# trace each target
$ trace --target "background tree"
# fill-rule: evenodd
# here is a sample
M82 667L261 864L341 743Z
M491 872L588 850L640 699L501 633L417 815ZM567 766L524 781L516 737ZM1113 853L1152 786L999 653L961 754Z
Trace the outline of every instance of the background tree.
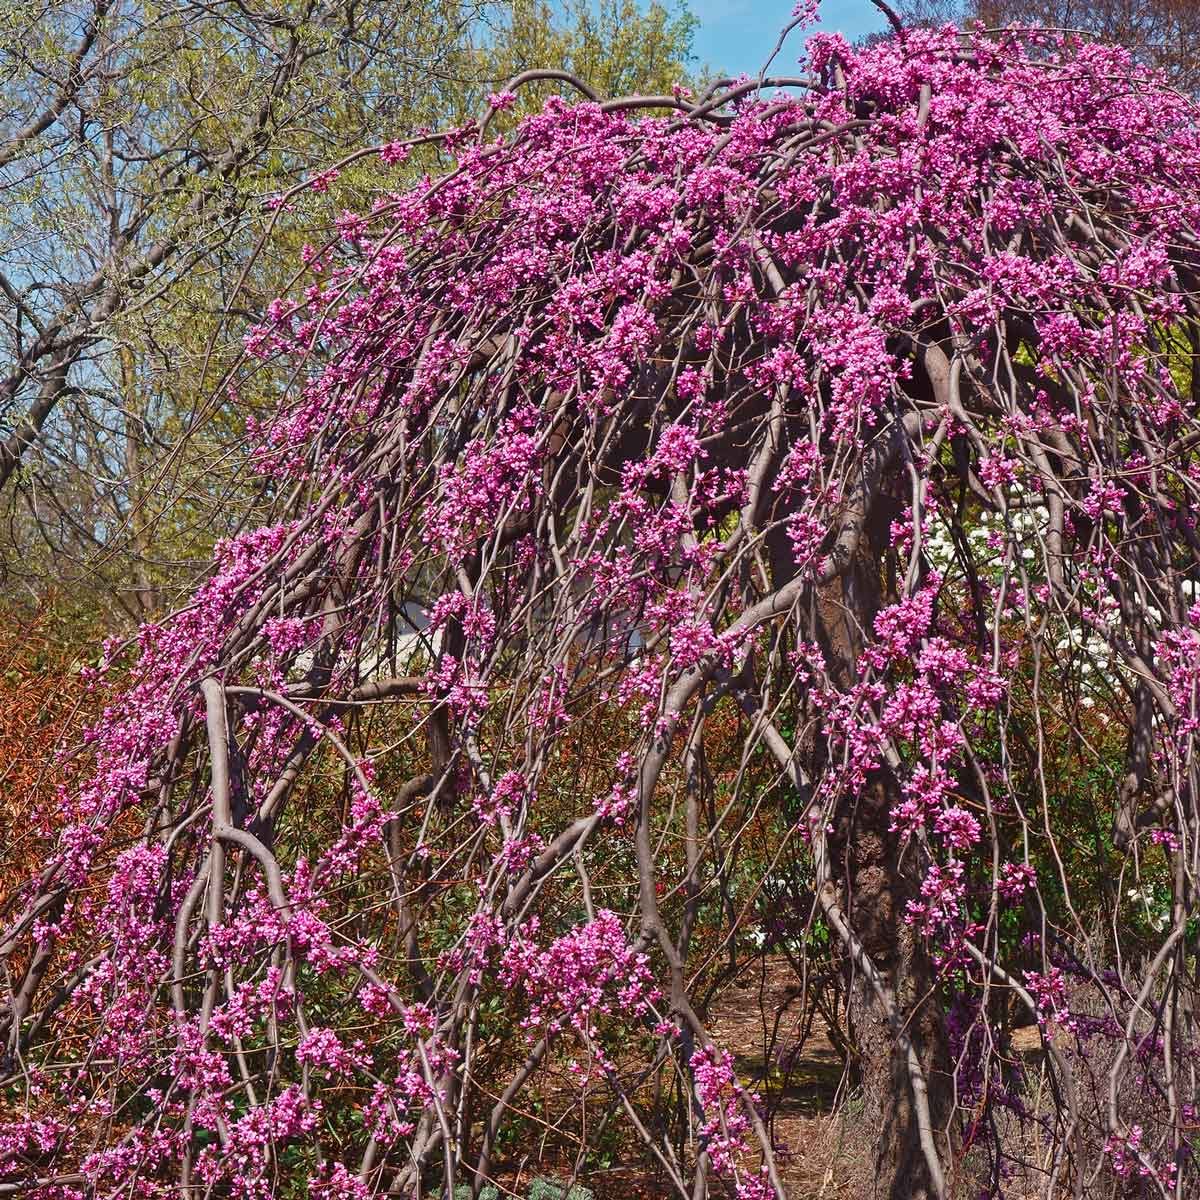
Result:
M660 94L688 80L687 54L697 22L687 10L652 2L644 11L634 0L602 0L596 5L583 0L571 0L565 24L555 5L547 0L520 0L509 7L487 50L488 75L497 80L509 79L524 71L548 67L567 70L605 96ZM541 88L523 88L519 103L522 110L538 107L553 82Z
M273 384L229 398L218 386L242 331L239 315L259 310L282 288L306 236L302 220L276 227L247 275L243 269L269 218L271 198L350 149L395 130L455 123L475 115L485 93L514 71L514 38L543 65L565 65L604 88L613 82L637 91L683 77L690 51L691 18L633 4L536 8L461 0L363 5L332 0L269 0L261 4L144 5L131 0L0 6L0 349L0 484L6 528L2 562L9 591L40 592L46 579L67 574L107 584L109 621L135 622L158 604L162 590L203 560L214 537L237 527L256 502L222 464L259 403L273 403ZM334 200L357 208L371 192L397 183L397 171L366 162L327 183ZM436 156L402 169L400 177L437 164Z
M952 22L962 25L977 20L994 29L1016 23L1037 27L1080 31L1130 49L1141 62L1163 71L1173 84L1192 95L1200 91L1200 7L1190 0L909 0L895 6L905 21L923 26Z

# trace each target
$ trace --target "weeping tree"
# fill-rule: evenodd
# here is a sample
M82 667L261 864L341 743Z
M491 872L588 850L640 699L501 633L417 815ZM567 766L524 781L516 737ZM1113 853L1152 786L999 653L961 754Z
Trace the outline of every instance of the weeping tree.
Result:
M337 222L247 341L242 374L290 363L292 382L246 452L278 500L278 521L227 540L192 603L106 652L92 680L106 707L66 758L73 780L46 817L40 870L5 900L1 1193L35 1197L199 1195L439 1196L509 1178L523 1137L552 1147L563 1176L586 1179L600 1145L641 1146L666 1195L786 1197L786 1165L770 1113L708 1025L710 992L749 953L782 956L840 1034L885 1196L1195 1194L1198 738L1200 418L1196 377L1200 141L1193 106L1117 49L1044 35L903 31L866 49L816 35L797 75L718 85L704 96L560 99L500 134L521 76L472 125L435 136L457 165ZM1039 1031L1041 1054L1013 1054L1016 1026ZM420 138L362 150L399 163Z

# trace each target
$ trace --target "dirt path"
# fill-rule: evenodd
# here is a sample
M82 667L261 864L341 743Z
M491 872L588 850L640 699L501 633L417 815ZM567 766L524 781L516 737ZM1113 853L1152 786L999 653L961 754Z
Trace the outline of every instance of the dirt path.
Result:
M719 995L710 1008L708 1026L716 1042L732 1052L740 1076L748 1085L756 1087L768 1103L769 1126L782 1179L792 1200L836 1200L857 1195L863 1164L857 1147L845 1137L844 1120L833 1112L844 1074L844 1061L830 1040L825 1022L817 1015L802 1042L805 1023L797 977L785 959L774 959L758 964Z
M705 1024L717 1044L732 1053L740 1080L762 1096L780 1175L790 1200L856 1200L870 1193L863 1139L850 1133L843 1106L835 1112L840 1093L845 1093L843 1058L830 1040L825 1022L817 1015L806 1034L798 979L785 958L775 958L750 964L745 975L723 988L708 1007ZM585 1183L595 1200L665 1200L673 1194L661 1174L639 1160L590 1171ZM541 1157L535 1173L561 1178L570 1172L569 1164ZM503 1171L499 1180L507 1194L526 1195L528 1180ZM725 1194L715 1179L710 1194L715 1198Z

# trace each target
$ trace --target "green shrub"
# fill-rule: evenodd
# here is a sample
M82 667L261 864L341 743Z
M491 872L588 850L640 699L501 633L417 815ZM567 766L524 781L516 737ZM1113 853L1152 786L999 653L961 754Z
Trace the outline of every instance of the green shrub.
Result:
M543 1177L537 1177L531 1181L528 1193L528 1200L595 1200L591 1190L578 1185L573 1185L569 1189L557 1180Z

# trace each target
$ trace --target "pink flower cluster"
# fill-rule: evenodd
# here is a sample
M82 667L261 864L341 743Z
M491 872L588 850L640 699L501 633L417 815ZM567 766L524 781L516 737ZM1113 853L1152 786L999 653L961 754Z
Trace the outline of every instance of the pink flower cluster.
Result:
M739 1200L774 1200L774 1190L767 1179L765 1166L760 1172L746 1171L740 1160L750 1151L749 1133L751 1124L747 1109L758 1103L758 1096L745 1091L737 1081L731 1054L712 1045L696 1050L690 1061L697 1097L705 1115L705 1122L700 1131L701 1141L716 1173L729 1179Z
M551 1030L570 1026L587 1035L593 1034L599 1017L617 1011L633 1017L644 1014L659 997L646 955L629 947L620 919L612 911L600 910L595 919L551 941L544 949L536 943L537 921L530 923L505 949L500 958L500 977L505 986L524 992L530 1006L521 1024L529 1028L548 1026Z

